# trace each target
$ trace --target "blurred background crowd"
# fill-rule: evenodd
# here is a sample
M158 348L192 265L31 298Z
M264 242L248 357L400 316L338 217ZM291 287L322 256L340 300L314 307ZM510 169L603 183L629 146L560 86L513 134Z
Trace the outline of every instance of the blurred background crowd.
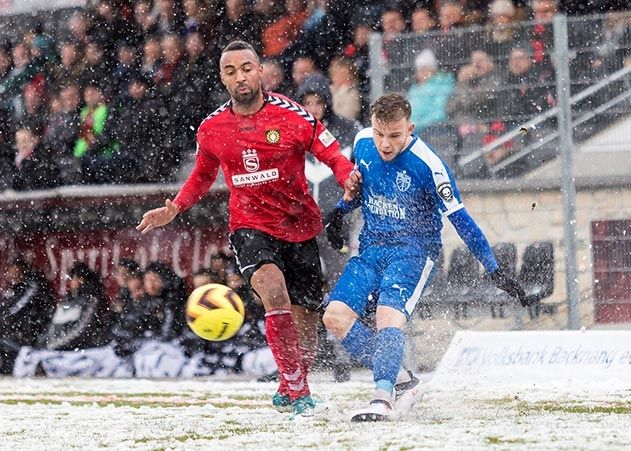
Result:
M384 61L397 64L396 46L387 45L403 33L431 36L432 45L417 51L412 74L403 87L411 102L418 133L432 135L433 128L448 125L455 131L455 145L488 143L516 123L554 105L552 61L546 49L552 45L551 28L545 26L559 10L572 15L611 12L630 8L626 1L498 0L400 1L396 2L300 0L274 2L267 0L98 0L88 8L70 11L56 21L26 20L27 26L5 27L0 48L0 189L29 190L74 184L167 183L181 180L195 148L195 131L201 120L228 98L218 78L218 59L222 48L235 38L250 41L264 58L264 89L282 93L319 111L325 122L341 117L367 126L370 84L369 41L372 32L382 32ZM472 47L450 40L456 30L473 26L484 27L484 41ZM607 65L622 65L629 55L618 52L614 55L589 55L588 72ZM485 157L491 163L501 159L510 149L503 147ZM626 21L616 27L628 39L629 25ZM505 95L496 94L506 85L518 87ZM479 122L492 109L497 120ZM515 26L522 21L532 21L532 27ZM507 60L497 61L497 54L509 55Z
M212 259L210 267L193 274L191 287L165 263L152 262L143 269L132 259L121 259L113 275L119 288L114 296L108 296L100 275L83 262L76 263L69 271L66 294L58 299L46 277L22 258L15 258L8 266L0 299L0 374L13 374L17 376L120 376L155 377L198 376L245 372L258 377L274 376L276 368L265 341L263 309L234 267L232 257L220 253ZM184 307L190 290L211 283L222 283L236 291L242 299L247 311L246 320L236 337L226 342L211 342L200 339L186 326Z

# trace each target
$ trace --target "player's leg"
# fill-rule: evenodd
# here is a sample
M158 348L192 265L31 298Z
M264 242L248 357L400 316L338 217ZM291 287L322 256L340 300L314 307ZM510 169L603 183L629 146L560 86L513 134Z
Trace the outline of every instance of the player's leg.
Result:
M279 257L282 245L277 240L264 233L250 229L237 230L230 237L230 243L235 253L240 270L260 298L265 309L266 338L279 370L279 378L285 394L292 401L309 395L309 389L306 377L302 368L302 358L299 347L299 339L298 332L293 320L290 300L283 271L284 263Z
M404 314L390 307L381 305L377 306L376 320L377 332L374 338L373 377L376 388L372 399L367 407L353 413L351 419L353 421L378 421L387 419L391 416L394 402L393 397L395 383L402 364L404 343L403 328L406 322L406 318Z
M357 412L352 419L356 421L374 421L387 419L392 413L396 398L395 391L395 385L400 374L404 348L404 328L418 301L422 292L430 277L433 266L433 261L423 253L412 251L406 255L392 260L384 272L384 276L381 282L376 318L377 333L374 339L374 347L373 370L375 385L375 393L372 401L368 407ZM412 374L408 377L414 378Z
M317 354L318 336L318 326L320 319L319 313L302 306L293 304L292 306L292 314L300 339L300 347L302 358L303 368L307 374L310 369Z
M371 369L374 352L374 340L375 334L374 329L361 320L365 314L367 305L379 283L380 277L372 256L364 254L351 258L330 296L330 301L326 308L323 321L328 331L332 333L342 344L354 359L358 361L364 366Z
M282 255L285 267L284 271L289 295L291 301L293 318L300 338L301 366L306 379L317 352L318 328L323 301L324 289L324 283L319 252L316 240L312 239L301 243L284 243ZM294 404L294 414L305 414L305 408L313 407L312 404L300 402Z
M318 328L324 300L324 282L319 251L316 238L302 243L293 243L287 246L284 258L286 262L286 272L287 284L295 320L297 324L301 338L301 344L304 370L308 372L314 361L317 353L318 335Z

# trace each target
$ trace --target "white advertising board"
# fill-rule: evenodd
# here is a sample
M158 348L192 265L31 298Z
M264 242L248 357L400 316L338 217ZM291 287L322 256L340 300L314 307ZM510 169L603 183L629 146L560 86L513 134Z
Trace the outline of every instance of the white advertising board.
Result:
M446 385L471 387L474 391L478 386L487 391L494 386L499 390L511 386L545 385L585 387L606 383L631 387L631 331L589 331L513 331L493 332L461 331L456 333L435 372L430 384L438 387Z

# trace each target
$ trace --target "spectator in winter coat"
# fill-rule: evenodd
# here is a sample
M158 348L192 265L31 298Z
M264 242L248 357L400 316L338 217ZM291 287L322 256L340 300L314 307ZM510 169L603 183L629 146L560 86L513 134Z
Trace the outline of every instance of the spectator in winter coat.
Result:
M81 166L73 154L73 149L80 130L80 112L81 96L80 89L77 84L72 83L62 89L59 94L59 110L51 109L50 119L45 129L42 141L43 146L51 151L52 157L60 171L60 177L64 184L77 184L81 182Z
M455 93L448 102L448 112L458 128L458 134L463 143L465 152L480 145L482 141L481 137L488 131L487 127L490 122L496 119L501 83L495 64L487 53L481 50L476 50L471 53L471 62L461 67L458 73Z
M523 25L517 23L516 14L516 8L511 0L494 0L489 6L489 20L486 27L486 49L489 54L494 55L507 55L511 48L522 41L524 39L522 35L524 29Z
M135 72L129 75L130 80L120 105L112 111L110 122L105 131L108 135L108 139L117 144L118 151L112 155L109 161L110 165L109 181L116 183L158 182L167 179L174 165L171 155L163 144L167 111L163 102L155 96L150 80L139 72Z
M108 303L100 276L89 268L84 262L74 264L69 273L70 281L68 294L64 298L57 306L52 320L46 332L40 336L37 343L38 347L49 350L58 350L71 351L101 346L109 341L110 315Z
M110 161L112 156L117 150L119 146L106 131L111 128L110 119L110 107L106 102L102 89L95 83L91 83L84 88L84 94L85 106L81 109L79 135L74 147L74 156L81 162L85 183L111 183L113 169Z
M139 59L136 48L124 41L120 41L117 46L117 60L112 72L106 79L110 80L108 89L103 91L106 96L115 97L125 90L130 78L130 75L138 69L139 65Z
M129 279L140 274L140 282L143 295L144 293L144 287L142 287L142 272L137 262L131 258L122 258L117 264L114 271L114 278L118 288L116 297L112 304L113 310L117 313L122 312L124 306L130 295L130 291L128 287L128 283Z
M55 299L51 288L44 276L23 260L18 258L12 261L7 268L6 277L7 283L0 296L0 374L10 374L16 357L20 347L34 345L51 320L55 307Z
M30 190L51 188L57 186L61 183L59 175L59 169L53 159L49 151L40 144L41 140L39 136L28 128L21 128L16 131L15 138L17 151L14 161L14 171L12 185L13 190Z
M110 85L114 82L113 81L110 75L111 69L105 59L104 50L98 42L89 42L85 48L85 64L80 78L80 82L83 87L91 83L98 83L106 85L109 88L106 90L110 95L113 89ZM75 83L76 79L70 82Z
M447 121L447 103L455 88L455 79L452 73L439 72L437 59L431 49L425 49L415 58L415 84L410 87L407 96L412 108L412 114L411 119L415 126L416 133L421 133L433 125Z
M58 90L69 83L80 79L84 69L83 54L83 48L80 48L76 43L69 41L61 43L59 47L60 60L59 64L54 66L51 76L51 84L55 90Z
M437 24L435 19L431 12L429 8L418 6L420 7L415 8L412 14L411 21L411 32L423 35L435 29Z
M47 108L47 99L46 90L44 84L40 82L31 82L24 87L23 97L24 109L22 114L16 116L17 122L26 128L33 130L37 135L41 136L43 132L48 119L49 112Z
M531 53L527 49L517 47L510 50L508 64L508 72L503 78L503 84L506 88L506 95L502 97L503 101L501 107L502 117L507 123L509 129L529 120L534 116L547 110L555 105L555 101L549 88L539 79L534 66Z
M309 12L307 8L305 0L285 0L285 14L276 21L264 29L261 36L261 40L263 47L263 55L266 57L272 57L280 55L284 50L297 40L300 36L303 24L309 16Z
M132 42L138 44L145 41L149 37L154 36L158 33L158 28L156 22L156 18L152 13L151 15L152 4L151 0L140 0L135 2L134 6L133 25L133 31Z
M138 268L129 271L125 283L125 291L122 298L123 308L116 318L112 330L113 345L118 356L129 356L140 348L145 341L152 339L159 339L162 331L162 325L165 314L164 307L158 298L149 297L145 296L144 284L142 271Z
M265 91L269 91L284 94L287 89L285 83L284 71L281 65L275 60L271 59L262 61L263 71L261 78L262 87Z
M288 93L284 93L289 97L295 99L297 91L301 84L308 76L316 74L321 74L313 59L307 56L303 56L294 60L292 64L291 71L292 85Z
M169 105L170 118L183 151L195 149L196 145L196 131L199 124L208 115L208 104L221 104L227 100L222 90L217 88L220 82L210 60L205 54L204 42L200 33L192 32L186 35L184 42L185 53L182 64L177 67L172 80L173 90Z
M329 74L331 81L332 105L333 111L339 116L353 120L358 119L361 109L361 97L358 85L359 82L357 70L352 60L344 58L334 58L329 67Z
M225 13L221 17L217 25L214 29L213 38L213 48L223 48L232 41L242 39L252 44L257 50L260 49L261 35L262 29L266 22L264 17L251 9L245 0L225 0Z
M174 271L166 264L157 262L153 262L147 266L143 278L144 288L146 293L143 302L155 302L159 304L163 310L163 316L161 319L161 328L159 336L157 338L163 341L168 341L181 334L185 322L184 309L188 293L186 286L185 281L176 275Z
M25 85L30 82L39 71L38 67L34 64L29 46L24 43L18 43L13 47L11 52L12 64L11 69L0 80L0 100L4 101L6 107L14 114L22 111L23 106L21 96Z
M159 70L162 64L162 50L159 38L154 36L147 38L144 42L142 54L142 60L140 66L140 71L146 76L150 78L153 83L155 83L159 80L158 76Z

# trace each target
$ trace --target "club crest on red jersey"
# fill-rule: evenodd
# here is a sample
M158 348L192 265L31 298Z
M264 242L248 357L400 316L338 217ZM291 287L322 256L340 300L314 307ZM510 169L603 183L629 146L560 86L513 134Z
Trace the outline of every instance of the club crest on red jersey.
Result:
M266 130L266 139L267 143L272 144L276 144L280 142L281 134L280 136L280 131L276 129L269 129L271 130Z
M247 149L242 152L242 156L243 162L245 169L249 172L256 172L259 168L259 159L257 153L255 149Z

